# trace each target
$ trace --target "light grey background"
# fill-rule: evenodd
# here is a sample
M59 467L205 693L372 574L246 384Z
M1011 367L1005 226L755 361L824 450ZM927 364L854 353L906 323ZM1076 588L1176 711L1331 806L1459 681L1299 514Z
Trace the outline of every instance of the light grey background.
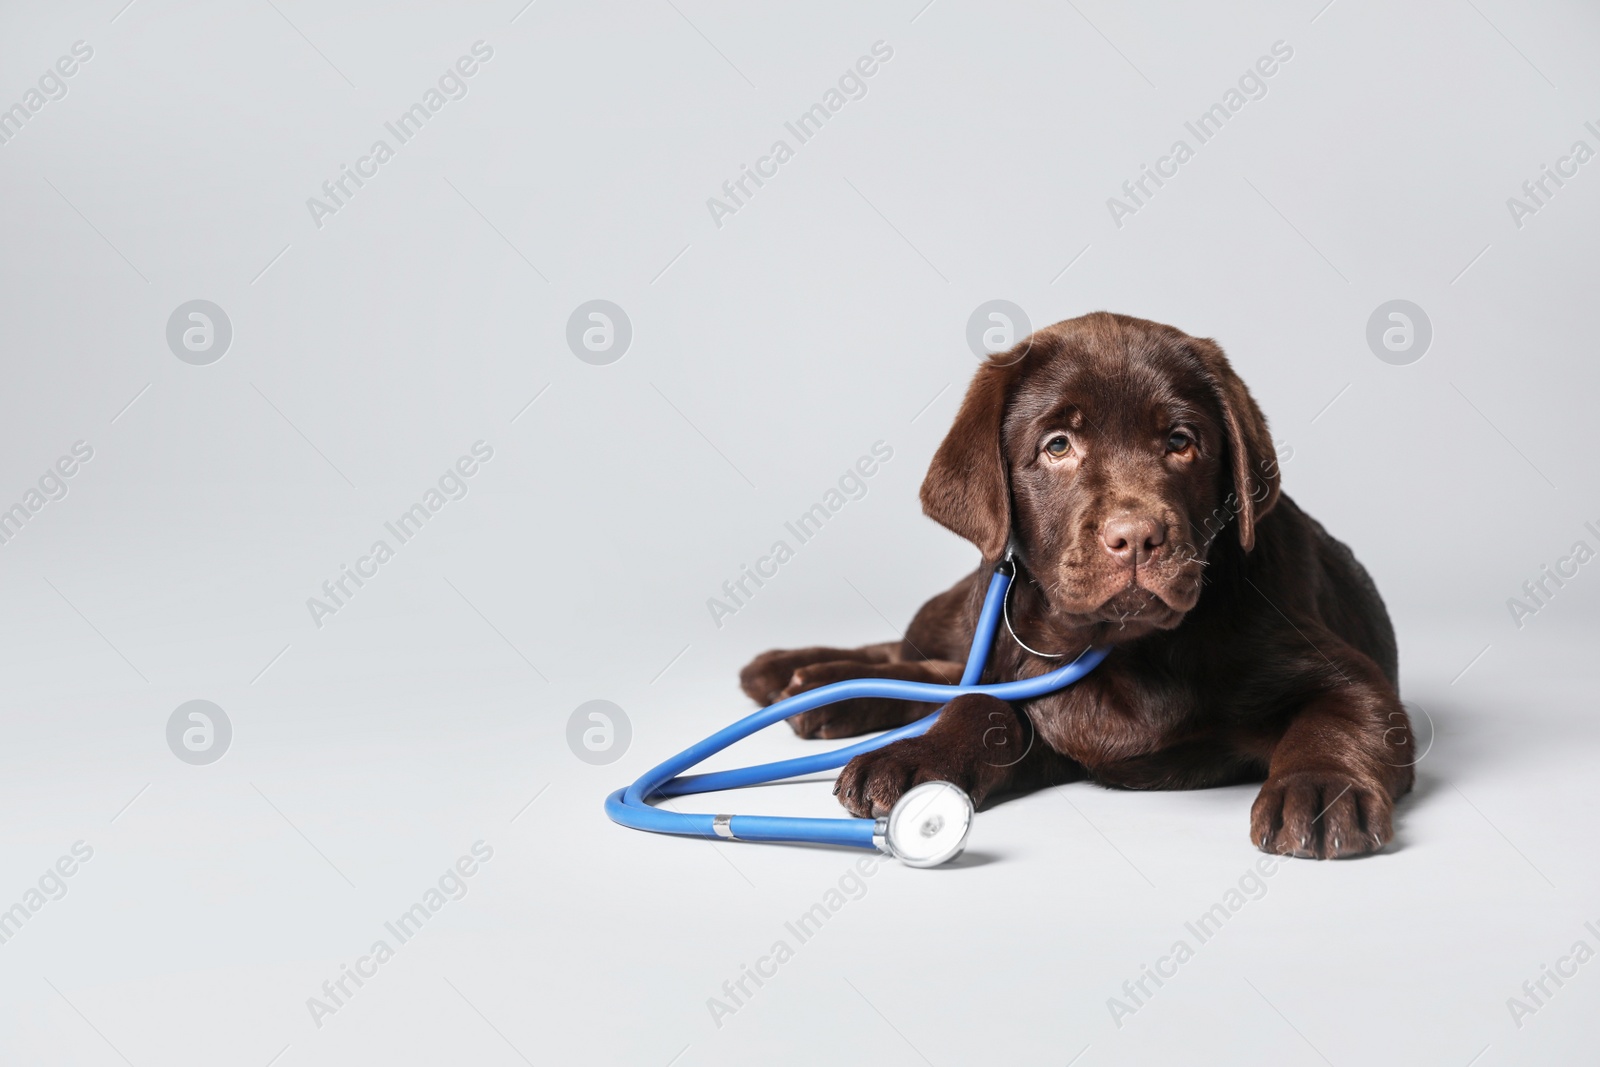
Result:
M672 0L609 4L100 1L7 7L0 31L0 107L16 103L77 40L94 54L0 151L5 384L0 400L0 506L10 507L78 440L94 455L0 552L2 908L81 840L94 854L0 949L0 1061L47 1064L623 1063L1540 1064L1593 1062L1600 963L1587 964L1519 1027L1506 1002L1600 923L1592 822L1597 564L1588 564L1519 629L1506 602L1600 523L1592 428L1599 162L1590 161L1519 228L1506 202L1600 123L1600 14L1591 5L1484 0L992 5L960 0L755 6ZM919 516L915 490L973 368L966 319L990 299L1014 300L1038 326L1101 307L1169 322L1222 343L1288 448L1285 489L1358 552L1379 582L1400 633L1405 697L1437 731L1388 852L1359 863L1289 863L1129 1019L1107 1006L1257 862L1244 832L1253 787L1145 796L1072 785L981 814L966 865L927 873L885 865L803 946L783 928L844 877L854 853L651 838L605 822L603 795L746 709L736 668L770 645L881 640L974 562L973 550ZM715 626L706 603L880 439L894 457L738 614ZM306 603L479 440L494 458L335 615L315 626ZM479 40L494 56L334 215L315 225L306 204ZM494 856L320 1028L306 1005L480 839ZM1106 204L1280 40L1294 56L1120 228ZM622 360L594 367L566 349L568 315L594 298L624 307L634 335ZM1393 367L1367 349L1368 315L1394 298L1416 302L1434 328L1424 359ZM168 315L195 298L225 309L234 339L219 362L195 367L167 349ZM165 740L173 709L202 698L226 710L232 748L209 766L180 761ZM613 700L631 719L632 746L602 767L568 750L568 716L587 700ZM880 40L894 55L806 145L784 129ZM705 202L782 137L796 153L735 215L715 224ZM796 956L718 1027L706 1002L782 937ZM704 801L736 810L836 814L825 784L810 782ZM775 730L736 753L740 760L812 750Z

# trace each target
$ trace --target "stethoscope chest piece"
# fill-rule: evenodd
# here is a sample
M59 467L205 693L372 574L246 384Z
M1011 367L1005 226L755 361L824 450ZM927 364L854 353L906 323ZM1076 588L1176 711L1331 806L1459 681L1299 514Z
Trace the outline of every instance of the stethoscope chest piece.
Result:
M877 820L873 841L879 848L911 867L923 868L935 867L954 859L963 852L972 824L975 806L963 789L947 781L929 781L916 786L901 796L886 817Z

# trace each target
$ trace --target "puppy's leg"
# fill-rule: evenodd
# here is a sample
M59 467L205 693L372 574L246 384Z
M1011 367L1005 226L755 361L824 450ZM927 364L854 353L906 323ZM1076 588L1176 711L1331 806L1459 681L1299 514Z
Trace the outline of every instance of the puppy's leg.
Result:
M886 663L898 657L900 642L886 642L854 649L815 647L800 649L774 649L758 655L740 671L740 688L752 699L764 707L778 700L798 669L817 663L848 662L859 664Z
M791 717L788 721L797 735L806 738L834 738L847 737L908 724L932 712L938 704L888 698L859 698L828 705ZM787 685L777 696L782 699L836 682L860 678L878 678L952 685L959 682L964 665L950 661L920 660L877 664L854 662L827 662L811 664L795 670Z
M1395 801L1412 787L1414 752L1408 717L1393 692L1383 680L1363 677L1362 662L1346 662L1342 669L1354 680L1313 697L1293 718L1272 751L1268 778L1252 808L1250 838L1263 851L1320 859L1355 855L1379 850L1393 837L1392 817ZM1365 660L1371 674L1378 669Z
M834 790L841 803L856 816L882 816L909 788L926 781L948 780L966 790L976 806L997 793L1020 791L1083 778L1082 766L1059 754L1038 738L1030 722L1010 704L986 694L966 694L951 701L933 727L923 736L905 739L854 758L841 772Z

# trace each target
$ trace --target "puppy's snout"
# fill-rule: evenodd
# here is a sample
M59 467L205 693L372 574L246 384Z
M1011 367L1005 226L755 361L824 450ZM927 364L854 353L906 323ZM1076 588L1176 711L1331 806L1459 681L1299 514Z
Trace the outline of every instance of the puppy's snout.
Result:
M1167 541L1167 525L1153 517L1123 513L1113 517L1104 523L1101 535L1103 546L1122 565L1135 568L1147 564Z

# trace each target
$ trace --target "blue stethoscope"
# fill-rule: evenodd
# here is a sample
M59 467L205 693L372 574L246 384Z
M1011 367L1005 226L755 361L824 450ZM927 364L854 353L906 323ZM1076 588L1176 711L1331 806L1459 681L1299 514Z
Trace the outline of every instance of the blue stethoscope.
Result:
M886 697L922 702L944 701L968 693L983 693L1008 701L1027 700L1057 691L1081 679L1104 660L1111 648L1094 646L1060 668L1035 678L985 685L977 684L1003 614L1014 567L1009 553L992 575L960 683L953 685L870 678L833 683L771 704L688 748L606 797L605 811L614 822L635 829L686 836L752 841L826 844L886 852L912 867L933 867L956 857L966 845L974 808L965 791L946 781L925 782L906 792L886 817L837 819L678 813L652 807L647 800L743 787L841 767L853 757L928 731L944 707L910 724L860 743L823 753L730 770L678 777L685 771L761 729L802 712L839 701L864 697Z

